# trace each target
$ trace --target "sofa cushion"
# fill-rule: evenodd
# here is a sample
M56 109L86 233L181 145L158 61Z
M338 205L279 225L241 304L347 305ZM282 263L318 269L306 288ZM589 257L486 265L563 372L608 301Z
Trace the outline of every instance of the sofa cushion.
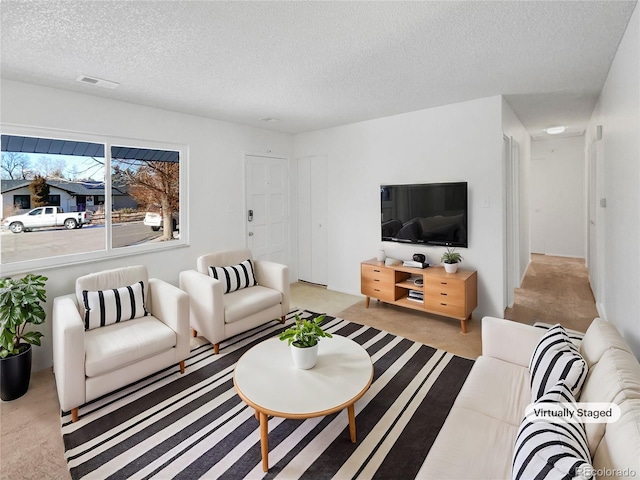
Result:
M224 267L212 266L209 267L209 275L222 282L224 293L229 293L241 289L257 285L252 260L248 259L238 264Z
M640 363L629 351L611 348L602 354L598 362L591 367L580 398L580 402L610 402L620 405L627 400L640 399ZM585 427L591 453L594 454L605 432L611 425L606 423L586 423Z
M85 330L102 327L116 323L137 318L148 315L145 306L144 282L140 281L131 285L113 289L94 291L83 290L82 295L84 310L84 318Z
M640 399L625 400L620 406L620 418L615 422L607 424L605 433L593 457L593 465L598 475L598 479L613 478L630 478L637 477L640 473ZM611 466L624 467L623 471L616 473Z
M529 373L528 368L486 356L480 356L474 364L455 402L456 406L465 408L510 424L517 428L521 423L525 408L530 402L531 397Z
M252 287L243 289L224 295L225 323L232 323L269 308L282 302L282 295L279 291L257 285Z
M632 351L624 339L613 324L600 318L595 318L592 322L586 332L580 347L580 352L587 363L589 368L600 360L603 354L610 348L614 348L630 352Z
M549 390L561 381L569 387L575 398L579 398L581 389L588 372L587 364L580 354L578 349L571 341L563 327L558 324L547 331L540 340L533 353L529 367L531 378L531 401L535 402Z
M175 346L177 341L175 332L161 321L151 315L87 331L85 335L85 374L89 377L97 376L121 368L157 354Z
M439 479L459 479L472 480L505 479L511 476L511 455L518 427L483 414L454 405L416 477L418 479L430 480Z
M553 418L538 416L524 418L517 434L513 454L512 479L538 479L591 478L592 466L585 431L581 422L570 422ZM569 388L563 382L549 389L534 405L544 410L545 404L560 405L559 402L576 404Z

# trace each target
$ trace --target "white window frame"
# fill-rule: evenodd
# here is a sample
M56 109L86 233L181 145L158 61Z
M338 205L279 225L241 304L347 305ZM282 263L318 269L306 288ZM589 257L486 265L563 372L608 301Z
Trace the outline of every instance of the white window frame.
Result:
M159 141L54 129L8 124L0 124L0 134L75 141L103 144L105 149L105 212L111 212L112 204L111 191L111 146L120 146L158 150L170 150L179 152L180 158L180 207L179 214L180 238L173 241L152 243L112 248L112 228L111 215L105 215L105 245L103 250L20 261L1 265L3 275L18 274L36 270L40 271L65 266L143 254L148 253L175 249L189 246L188 205L187 187L189 164L189 150L188 145Z

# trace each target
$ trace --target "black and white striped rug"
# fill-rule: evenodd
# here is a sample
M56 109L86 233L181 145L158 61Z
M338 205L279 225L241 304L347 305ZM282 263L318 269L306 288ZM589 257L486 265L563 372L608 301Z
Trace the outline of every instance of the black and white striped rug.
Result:
M62 412L62 432L69 469L73 479L87 478L114 479L177 478L181 479L210 478L242 479L273 478L345 479L356 478L406 479L414 478L424 460L474 362L370 327L327 316L325 326L329 332L351 338L368 350L374 364L374 380L369 390L355 405L358 442L353 445L349 439L347 411L328 416L304 420L269 419L269 473L262 472L259 427L253 411L236 394L232 380L234 365L246 350L260 341L275 336L286 327L274 321L223 343L217 357L208 343L192 347L185 374L180 375L177 367L166 370L81 407L79 421L72 424L69 412ZM273 385L286 395L286 385ZM311 312L300 311L301 316L317 316ZM286 323L293 323L293 312Z

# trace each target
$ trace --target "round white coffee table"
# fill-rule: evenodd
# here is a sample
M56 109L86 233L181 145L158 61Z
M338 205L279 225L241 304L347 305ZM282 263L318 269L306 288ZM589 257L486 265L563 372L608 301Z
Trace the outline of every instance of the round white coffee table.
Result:
M251 348L237 362L234 374L234 385L239 395L247 404L255 409L260 422L261 449L263 470L268 472L268 416L296 419L303 419L328 415L347 408L351 441L356 443L356 431L354 405L367 391L373 379L373 366L370 356L359 344L342 336L334 335L333 338L323 338L319 343L318 361L312 369L302 370L295 367L292 360L289 345L276 337L265 341Z

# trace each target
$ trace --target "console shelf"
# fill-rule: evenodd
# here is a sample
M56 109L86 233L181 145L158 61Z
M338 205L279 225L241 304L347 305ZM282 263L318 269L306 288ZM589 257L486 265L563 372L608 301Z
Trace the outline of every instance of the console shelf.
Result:
M462 333L466 333L466 321L471 318L472 312L477 306L477 272L458 269L458 273L452 274L446 273L443 267L430 267L424 269L400 266L387 266L383 263L373 259L362 262L361 267L361 293L366 296L366 307L369 308L370 298L375 298L380 301L400 306L456 319L460 321ZM410 290L423 293L423 301L417 301L408 298ZM423 286L415 285L413 280L418 277L423 277Z

